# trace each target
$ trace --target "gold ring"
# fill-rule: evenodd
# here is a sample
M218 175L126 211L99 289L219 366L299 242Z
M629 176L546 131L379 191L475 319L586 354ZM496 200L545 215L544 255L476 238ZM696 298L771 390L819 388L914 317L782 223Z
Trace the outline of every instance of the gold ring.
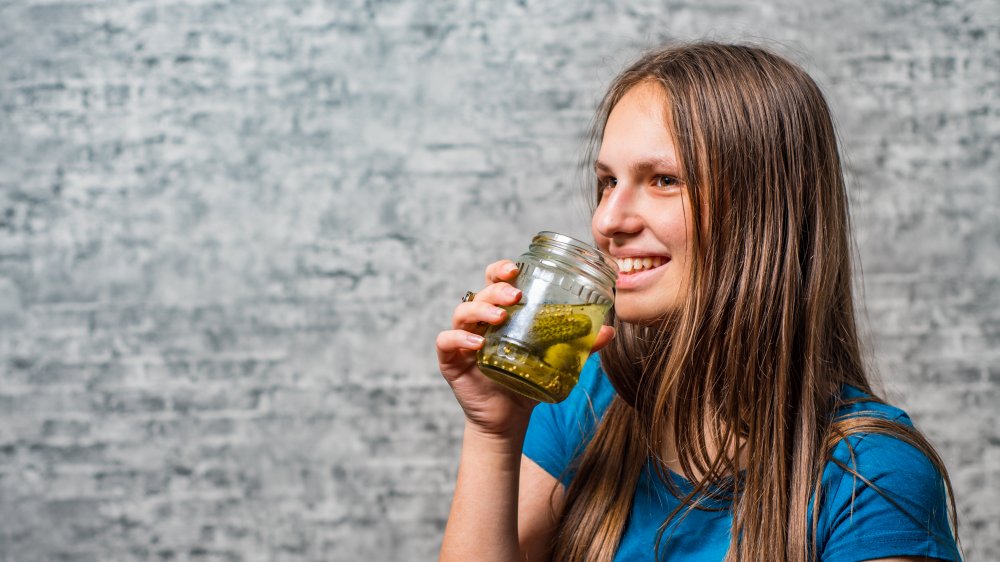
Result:
M471 291L466 291L462 299L463 303L472 301L475 297L476 295L477 294Z

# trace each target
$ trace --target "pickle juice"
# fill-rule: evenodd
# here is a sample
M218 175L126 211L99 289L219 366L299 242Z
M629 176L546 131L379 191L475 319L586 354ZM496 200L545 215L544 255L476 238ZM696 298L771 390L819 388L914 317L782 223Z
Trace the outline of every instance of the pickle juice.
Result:
M493 380L517 392L543 402L558 402L566 398L576 384L583 365L589 355L609 306L602 304L545 304L519 304L507 307L508 317L498 338L489 338L477 357L480 370Z

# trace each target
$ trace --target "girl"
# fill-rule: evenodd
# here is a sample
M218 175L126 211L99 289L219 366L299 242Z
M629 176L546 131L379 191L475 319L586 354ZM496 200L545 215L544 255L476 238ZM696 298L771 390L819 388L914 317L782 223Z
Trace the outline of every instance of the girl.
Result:
M847 197L831 116L819 88L799 67L757 47L699 43L651 51L616 78L601 104L594 127L597 205L592 218L593 239L620 264L615 306L573 393L563 403L537 405L494 384L477 371L475 358L484 324L499 324L520 295L509 283L518 271L507 259L486 267L486 288L454 310L453 329L439 333L437 347L441 370L466 414L466 426L456 490L441 552L441 560L743 560L959 560L950 485L943 462L902 411L886 404L873 392L862 362L854 313Z

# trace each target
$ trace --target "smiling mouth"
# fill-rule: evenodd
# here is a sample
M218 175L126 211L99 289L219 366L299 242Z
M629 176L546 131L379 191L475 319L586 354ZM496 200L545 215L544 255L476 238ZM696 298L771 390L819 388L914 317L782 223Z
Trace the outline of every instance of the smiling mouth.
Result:
M619 274L627 274L654 269L668 262L669 259L662 256L651 256L647 257L616 258Z

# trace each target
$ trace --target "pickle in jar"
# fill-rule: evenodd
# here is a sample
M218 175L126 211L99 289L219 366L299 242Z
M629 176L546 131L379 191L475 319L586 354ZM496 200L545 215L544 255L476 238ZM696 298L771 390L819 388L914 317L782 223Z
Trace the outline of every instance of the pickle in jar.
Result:
M502 340L481 350L481 366L489 377L518 392L546 402L558 402L565 398L576 384L583 364L589 355L605 315L606 307L598 305L545 304L529 307L519 304L509 308L508 330Z

